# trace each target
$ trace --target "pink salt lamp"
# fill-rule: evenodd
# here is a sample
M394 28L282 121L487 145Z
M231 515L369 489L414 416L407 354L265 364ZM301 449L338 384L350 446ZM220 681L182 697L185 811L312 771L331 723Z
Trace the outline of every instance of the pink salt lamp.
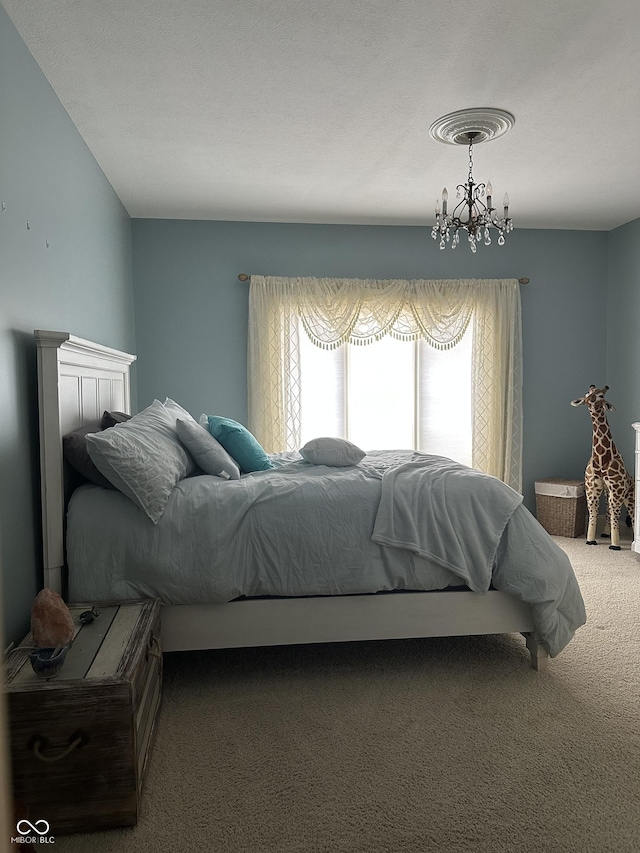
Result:
M69 644L73 638L74 632L74 624L69 609L59 594L52 590L45 588L40 591L33 602L31 613L31 629L35 645L39 648L54 648Z

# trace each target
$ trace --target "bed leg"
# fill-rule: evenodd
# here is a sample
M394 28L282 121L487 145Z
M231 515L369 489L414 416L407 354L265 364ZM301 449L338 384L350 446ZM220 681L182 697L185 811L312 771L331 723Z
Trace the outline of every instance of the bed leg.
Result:
M531 656L531 666L538 671L546 669L549 658L547 650L536 631L522 633L526 640L526 644Z

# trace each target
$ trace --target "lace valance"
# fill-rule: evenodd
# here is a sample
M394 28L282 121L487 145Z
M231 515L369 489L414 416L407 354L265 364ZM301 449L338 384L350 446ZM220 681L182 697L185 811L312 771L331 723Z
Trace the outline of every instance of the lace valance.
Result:
M447 349L456 345L465 334L475 309L484 303L496 284L513 284L505 281L389 280L311 278L286 278L251 276L252 299L274 301L286 306L287 314L297 316L310 339L319 347L332 350L346 343L366 345L388 335L403 341L426 339L434 348Z

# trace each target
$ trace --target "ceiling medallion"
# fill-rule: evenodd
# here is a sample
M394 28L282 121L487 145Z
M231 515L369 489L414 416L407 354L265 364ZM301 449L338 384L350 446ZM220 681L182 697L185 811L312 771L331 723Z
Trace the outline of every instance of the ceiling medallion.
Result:
M432 230L432 239L440 239L440 249L444 249L449 241L453 249L459 244L461 230L466 230L471 251L476 252L476 244L483 239L486 246L491 244L491 227L498 231L498 245L504 245L506 234L513 230L513 224L509 215L509 198L505 192L503 202L503 216L499 216L492 204L492 183L475 183L473 176L473 145L492 140L507 133L514 125L515 119L512 114L503 110L488 108L477 108L450 113L440 118L431 125L429 132L433 139L447 144L467 145L469 150L469 169L466 183L457 185L456 197L462 200L454 207L452 213L448 212L448 192L445 186L442 192L442 212L440 212L440 200L436 201L436 222Z

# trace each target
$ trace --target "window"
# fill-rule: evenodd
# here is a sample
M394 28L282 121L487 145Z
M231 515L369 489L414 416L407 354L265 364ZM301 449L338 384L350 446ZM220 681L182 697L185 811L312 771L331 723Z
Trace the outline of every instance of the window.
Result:
M348 439L364 449L413 449L453 458L465 464L472 464L472 330L470 326L458 345L451 350L438 350L423 340L403 341L387 336L366 346L344 344L333 350L322 349L314 344L301 327L300 335L301 443L322 435L334 435Z
M383 280L251 277L249 305L248 346L248 426L268 452L300 449L306 438L327 434L346 436L365 449L410 447L462 460L520 490L522 461L522 416L521 391L522 357L520 299L518 280Z

